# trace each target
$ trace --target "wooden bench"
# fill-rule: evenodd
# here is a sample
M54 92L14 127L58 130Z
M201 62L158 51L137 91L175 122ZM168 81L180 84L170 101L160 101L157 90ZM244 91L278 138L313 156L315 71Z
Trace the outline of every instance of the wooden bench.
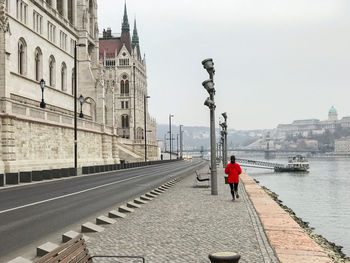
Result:
M193 187L199 187L198 182L208 182L208 184L204 185L201 186L209 187L210 185L209 186L210 176L210 172L204 173L199 173L199 171L197 170L195 170L195 174L196 176L193 183Z
M145 258L138 256L100 256L98 255L94 256L90 255L84 240L82 234L79 234L78 236L65 243L59 247L42 257L34 261L33 263L59 263L57 262L64 263L90 263L94 262L92 258L119 258L140 259L144 263L145 263Z

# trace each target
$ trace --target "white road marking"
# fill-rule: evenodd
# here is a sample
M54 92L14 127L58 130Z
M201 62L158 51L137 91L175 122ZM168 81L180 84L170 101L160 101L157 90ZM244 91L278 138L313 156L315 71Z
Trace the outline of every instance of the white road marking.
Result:
M32 203L21 206L16 207L0 211L0 214L6 213L12 211L24 208L33 206L44 203L60 199L67 197L76 195L90 191L107 186L123 182L127 181L140 177L144 176L145 175L140 175L131 178L125 179L118 181L102 185L94 187L80 191L77 192L64 195L48 199Z

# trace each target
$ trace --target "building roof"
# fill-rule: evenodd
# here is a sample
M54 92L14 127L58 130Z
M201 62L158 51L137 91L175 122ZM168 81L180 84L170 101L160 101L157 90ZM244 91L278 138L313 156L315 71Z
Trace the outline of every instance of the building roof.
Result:
M332 106L329 111L329 114L337 114L337 111L334 106Z
M99 44L99 49L100 57L104 57L104 53L106 53L106 58L114 58L116 54L120 53L119 52L122 47L122 43L120 38L101 38Z

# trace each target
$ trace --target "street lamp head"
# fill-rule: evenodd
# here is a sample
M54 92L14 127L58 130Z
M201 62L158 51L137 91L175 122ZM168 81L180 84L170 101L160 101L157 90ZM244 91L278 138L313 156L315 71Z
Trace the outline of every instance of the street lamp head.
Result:
M205 100L204 105L210 108L211 109L216 107L214 101L212 101L209 97Z
M209 74L214 74L215 72L214 66L214 62L213 62L212 58L209 58L202 61L203 68L204 67L206 69Z
M213 81L209 79L210 80L207 80L203 82L202 83L203 87L206 89L209 94L215 93L214 83Z
M174 115L170 114L169 113L169 118L174 117Z
M82 105L84 102L84 97L81 95L80 94L79 100Z
M227 113L225 112L223 113L222 114L223 118L224 116L225 122L227 118Z
M46 84L44 80L44 79L41 79L40 82L40 86L43 91L45 87L45 85Z

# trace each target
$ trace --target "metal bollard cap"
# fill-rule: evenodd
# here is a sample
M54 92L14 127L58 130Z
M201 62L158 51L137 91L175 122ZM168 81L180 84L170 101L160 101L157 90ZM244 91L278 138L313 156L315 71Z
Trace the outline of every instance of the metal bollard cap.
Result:
M209 254L209 258L212 263L238 263L240 256L238 253L234 252L229 252L225 251L227 252L218 252L211 254Z

